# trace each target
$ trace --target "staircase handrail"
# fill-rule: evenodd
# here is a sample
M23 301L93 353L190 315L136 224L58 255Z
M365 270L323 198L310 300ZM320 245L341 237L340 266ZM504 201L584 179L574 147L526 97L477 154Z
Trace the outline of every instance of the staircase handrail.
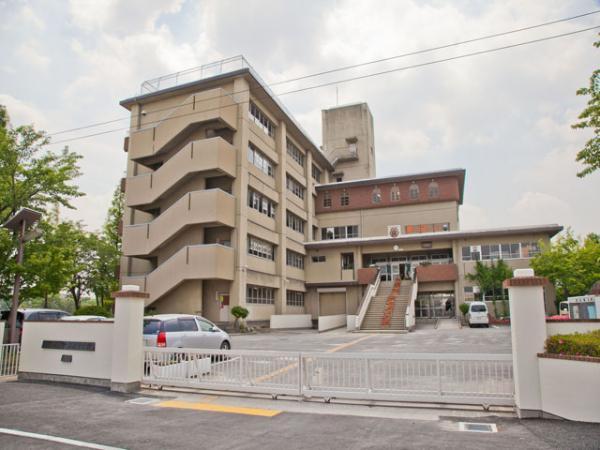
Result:
M405 317L405 326L408 330L415 325L415 304L417 296L418 288L418 280L415 272L414 280L413 280L410 299L409 303L406 310Z
M378 270L376 275L376 279L374 283L370 284L367 289L363 298L359 312L356 318L356 328L360 329L365 316L371 301L377 292L381 281L379 270Z

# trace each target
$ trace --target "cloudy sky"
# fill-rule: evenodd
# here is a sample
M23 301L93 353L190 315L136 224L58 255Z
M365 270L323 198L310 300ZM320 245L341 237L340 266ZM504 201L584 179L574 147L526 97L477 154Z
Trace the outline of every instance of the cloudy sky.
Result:
M268 84L309 74L532 25L600 9L599 1L537 0L423 1L395 0L210 1L174 0L32 1L0 0L3 19L0 24L0 104L7 105L14 124L32 123L50 133L128 116L117 102L138 92L141 81L228 57L243 54ZM575 95L576 89L587 84L590 73L598 67L600 52L591 46L598 34L589 32L503 51L345 83L332 86L280 96L284 102L317 143L321 142L320 110L339 104L367 101L374 116L378 176L461 167L467 170L464 204L461 213L461 228L553 223L571 226L577 233L600 232L600 172L579 180L574 156L591 134L569 128L587 101ZM126 155L121 150L127 119L96 128L52 136L55 150L62 148L61 140L111 130L115 132L68 142L70 148L84 156L79 184L87 196L75 202L76 211L63 211L63 217L81 220L92 230L102 225L113 188L124 173ZM521 42L600 25L600 13L572 21L461 46L276 86L277 93Z

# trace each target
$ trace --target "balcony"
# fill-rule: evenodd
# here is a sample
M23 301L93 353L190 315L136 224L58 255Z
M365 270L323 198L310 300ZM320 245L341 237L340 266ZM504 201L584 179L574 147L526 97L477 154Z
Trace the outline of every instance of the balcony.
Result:
M137 207L152 204L167 194L190 176L199 173L235 176L236 172L236 157L235 148L220 137L207 139L191 142L179 151L155 172L149 173L127 178L126 185L126 206L131 207Z
M416 268L416 275L419 283L429 282L433 282L456 281L458 278L458 269L456 264L452 263L442 264L420 265Z
M146 302L146 306L157 300L175 288L183 282L189 280L197 280L214 279L231 281L234 277L234 249L217 244L189 246L183 248L153 271L145 276L133 277L123 276L122 285L130 284L139 285L140 289L149 293L150 297Z
M155 155L170 148L170 145L181 141L195 127L210 122L216 122L235 131L237 127L237 115L238 111L237 104L229 93L221 88L217 88L196 93L189 96L178 106L172 109L168 109L160 120L150 119L148 125L142 125L142 129L130 132L129 153L131 160L137 160Z
M221 225L235 227L235 197L219 189L212 189L187 193L153 221L148 223L125 226L123 241L123 256L147 256L174 237L187 226L199 224L212 225Z

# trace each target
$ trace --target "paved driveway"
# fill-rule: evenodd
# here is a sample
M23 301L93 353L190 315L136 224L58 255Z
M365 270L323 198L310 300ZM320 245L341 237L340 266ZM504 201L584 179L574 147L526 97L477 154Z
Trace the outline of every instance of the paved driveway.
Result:
M439 353L497 353L506 354L511 353L511 345L510 328L506 327L490 328L443 328L435 329L431 326L424 326L413 332L404 334L393 334L349 333L344 329L340 329L322 333L311 330L293 331L274 331L266 333L242 335L236 335L232 337L232 345L234 349L270 350L277 351L313 351L317 352L328 351L360 352Z
M447 450L472 448L493 450L522 448L535 449L567 448L571 449L598 448L600 429L598 425L546 420L520 421L505 417L461 417L461 412L441 411L432 414L413 409L388 408L364 406L309 404L302 402L288 402L292 410L301 405L305 412L291 412L283 401L252 400L188 394L186 398L172 399L169 406L127 404L128 397L97 389L51 384L0 382L0 449L61 449L76 448L64 442L48 442L48 436L76 440L90 448L90 443L129 449L178 449L207 448L212 450L238 448L251 449L321 449L438 448ZM498 434L458 432L458 422L465 420L497 423ZM34 433L35 438L18 436L19 432ZM278 414L256 415L267 408Z

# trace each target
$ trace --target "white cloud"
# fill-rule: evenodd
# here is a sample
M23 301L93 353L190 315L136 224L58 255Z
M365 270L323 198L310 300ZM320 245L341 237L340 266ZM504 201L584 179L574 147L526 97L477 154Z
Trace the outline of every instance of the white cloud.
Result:
M465 230L474 229L478 229L490 227L490 220L486 209L480 207L469 203L464 203L460 208L459 221L460 219L460 228Z
M17 47L15 51L17 56L27 65L33 66L33 68L40 69L46 69L50 62L50 58L44 54L44 51L40 47L38 42L32 39L30 39Z
M571 207L567 202L549 194L540 192L525 192L516 203L509 211L514 225L551 224L560 222L562 218L573 217L573 211Z
M21 10L21 16L26 24L31 26L35 29L41 31L45 30L46 26L45 23L39 16L33 8L29 5L24 5Z
M33 124L35 127L42 130L47 123L47 119L42 111L35 106L29 103L6 94L0 94L0 104L6 106L10 117L11 123L15 126L25 124Z

